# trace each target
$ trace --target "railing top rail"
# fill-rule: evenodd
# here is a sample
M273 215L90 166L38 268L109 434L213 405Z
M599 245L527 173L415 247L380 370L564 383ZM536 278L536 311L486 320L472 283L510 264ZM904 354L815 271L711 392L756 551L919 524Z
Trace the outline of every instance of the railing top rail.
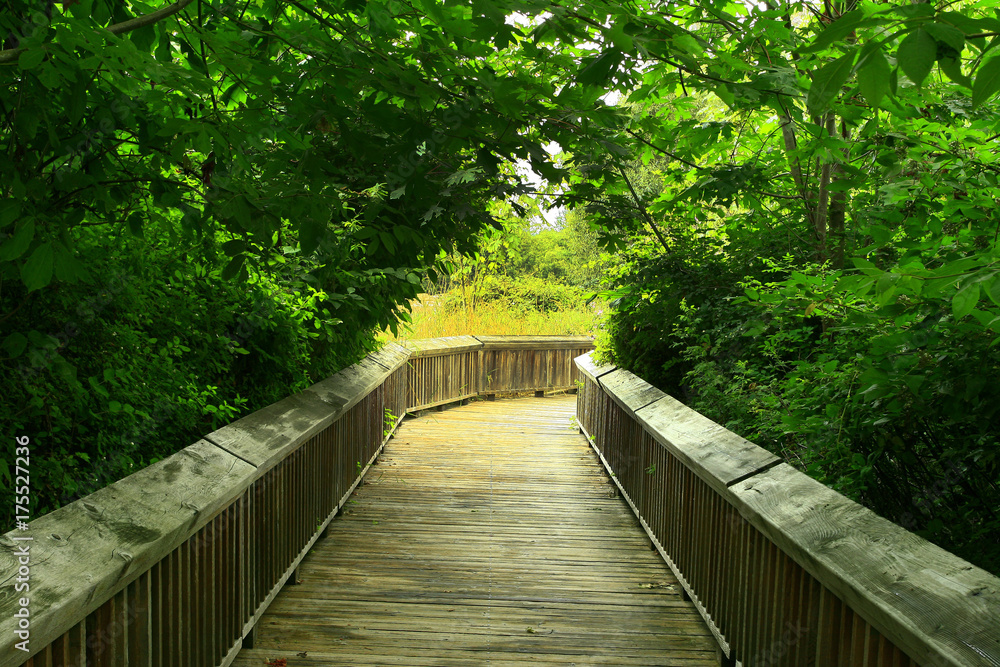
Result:
M378 351L367 356L384 367L387 371L392 372L406 363L413 352L404 346L394 342L391 342L386 344Z
M0 570L10 577L0 588L0 635L5 643L12 640L18 622L13 613L21 596L31 600L31 645L44 646L55 639L181 544L236 498L259 476L256 467L202 439L181 451L87 496L30 522L30 542L17 541L20 536L12 532L0 537ZM17 550L24 545L30 549L30 589L23 593L15 590L14 575L18 570ZM1 655L0 664L9 664Z
M418 357L457 353L466 351L492 349L526 350L573 349L592 347L594 340L592 336L564 335L550 335L544 336L530 335L477 335L475 336L455 336L426 339L408 340L403 342L404 346L412 351L414 356Z
M600 377L616 370L617 366L613 364L597 364L593 358L593 354L587 354L577 357L574 361L576 366L583 375L596 382Z
M484 349L535 349L539 350L554 349L567 349L593 347L594 338L590 336L560 335L540 336L497 336L477 335L476 337L483 345Z
M734 485L731 490L737 510L781 549L921 665L932 666L1000 665L1000 579L880 516L784 463L760 475Z
M482 349L482 343L474 336L451 336L428 339L407 340L402 344L413 352L413 356L433 356Z

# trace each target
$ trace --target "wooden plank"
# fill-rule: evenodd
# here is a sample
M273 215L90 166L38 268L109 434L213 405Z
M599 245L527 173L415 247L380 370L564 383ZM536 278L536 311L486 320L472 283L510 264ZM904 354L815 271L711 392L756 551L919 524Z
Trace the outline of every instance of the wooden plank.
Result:
M0 570L13 573L17 569L15 552L21 544L11 538L31 535L31 647L40 649L61 635L150 568L210 520L248 487L256 473L254 468L203 439L181 451L103 489L32 521L28 533L9 533L0 538ZM14 638L15 612L19 597L12 577L0 587L0 635ZM0 666L19 665L25 656L0 653Z
M665 397L637 411L636 416L644 428L662 445L717 492L725 497L728 486L780 463L780 458L712 421L669 396Z
M478 396L478 393L466 393L436 401L408 407L406 412L413 413L435 407L456 403L460 401Z
M403 345L412 351L412 357L426 357L480 350L484 345L474 336L452 336L431 339L411 340L404 341Z
M412 353L409 349L395 342L391 342L384 345L380 350L369 355L369 358L378 363L391 373L406 364Z
M743 516L831 591L920 664L947 665L1000 665L1000 579L886 520L805 475L785 463L730 488L732 498Z
M474 337L481 342L484 350L538 350L571 349L589 350L594 348L594 339L590 336L491 336L479 335Z
M589 353L573 359L577 368L584 376L597 383L600 377L615 370L617 366L610 364L603 364L599 365L593 361L593 353Z
M346 410L344 406L350 401L345 397L341 407L334 404L341 397L337 386L325 385L320 389L314 384L309 391L290 396L242 418L205 436L205 439L255 466L262 475L304 442L326 428Z
M635 415L636 411L668 395L647 382L627 371L619 369L602 375L598 379L599 383L612 399L633 416Z
M297 395L307 400L315 398L335 408L329 415L334 419L354 406L384 381L387 376L392 372L372 357L366 357L357 363L313 385ZM268 418L284 421L280 415L268 416Z
M241 652L234 664L240 667L258 667L267 658L287 657L288 665L459 664L666 664L705 667L718 664L714 639L690 602L682 601L677 581L654 551L591 454L588 442L571 425L575 397L559 396L493 403L479 402L405 421L372 471L300 566L301 585L283 589L258 624L255 649Z

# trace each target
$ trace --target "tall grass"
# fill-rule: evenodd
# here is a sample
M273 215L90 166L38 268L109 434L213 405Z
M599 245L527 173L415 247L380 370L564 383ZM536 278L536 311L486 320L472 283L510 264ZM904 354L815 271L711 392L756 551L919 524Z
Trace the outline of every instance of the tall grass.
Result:
M410 340L461 335L594 335L605 307L595 302L590 305L550 312L526 311L503 301L495 301L478 304L474 309L447 305L441 297L422 295L419 301L413 302L412 323L408 328L401 328L396 337L387 331L380 336L384 340Z

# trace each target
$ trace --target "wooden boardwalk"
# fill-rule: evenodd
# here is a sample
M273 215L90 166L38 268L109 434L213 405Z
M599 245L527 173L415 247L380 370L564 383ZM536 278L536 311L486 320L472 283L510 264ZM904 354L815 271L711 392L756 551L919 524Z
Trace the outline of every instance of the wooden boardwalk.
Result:
M572 425L574 396L477 402L406 420L324 539L320 540L300 567L299 585L286 586L257 625L255 649L244 649L234 663L237 667L347 665L463 665L582 664L706 666L719 664L713 638L690 603L682 601L678 585L608 480L586 441Z

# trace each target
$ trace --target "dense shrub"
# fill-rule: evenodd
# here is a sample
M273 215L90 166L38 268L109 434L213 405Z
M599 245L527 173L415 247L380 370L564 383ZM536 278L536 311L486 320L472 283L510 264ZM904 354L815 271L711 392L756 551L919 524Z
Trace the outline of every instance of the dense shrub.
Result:
M499 274L487 274L476 284L474 294L463 293L462 289L454 289L445 296L447 306L453 308L463 308L463 297L478 303L503 303L510 312L516 315L531 312L551 312L571 309L580 306L584 301L584 291L580 288L555 281L543 279L528 275L515 277Z
M331 315L322 292L302 282L260 273L244 285L220 279L226 257L189 256L168 246L125 239L114 250L95 244L83 246L92 282L63 283L29 294L15 283L4 284L3 311L13 313L4 323L4 354L0 374L6 396L0 416L0 430L9 435L28 435L31 439L32 517L37 516L120 478L170 454L245 413L267 405L352 363L369 349L374 322L366 323L364 311L354 313L348 303L337 314L356 323L349 328ZM6 454L0 456L0 480L10 489L14 461ZM5 525L13 525L9 497L3 501Z
M716 238L687 239L675 254L653 253L650 245L638 242L625 254L612 278L617 302L601 344L601 352L721 424L776 453L820 481L984 568L1000 573L1000 433L1000 385L990 380L1000 374L1000 351L989 332L967 320L954 319L949 308L931 303L912 312L898 309L896 318L876 317L879 303L852 295L842 281L843 273L818 266L790 269L779 258L735 259Z

